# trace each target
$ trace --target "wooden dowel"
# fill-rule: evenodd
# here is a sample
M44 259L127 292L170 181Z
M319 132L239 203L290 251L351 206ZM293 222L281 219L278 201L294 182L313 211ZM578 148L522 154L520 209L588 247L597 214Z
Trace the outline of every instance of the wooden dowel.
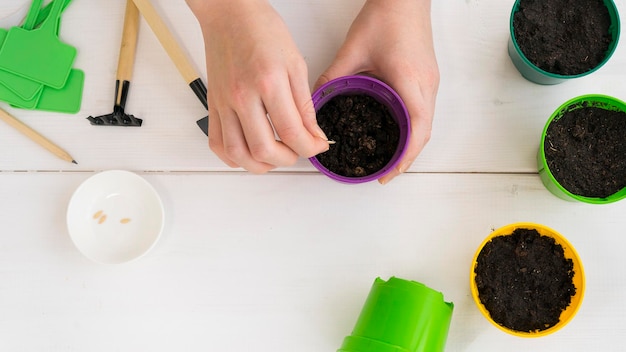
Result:
M131 81L137 44L139 20L139 11L132 0L127 0L124 20L124 24L118 62L117 73L117 79L121 81L128 80L126 81Z
M133 0L139 11L153 31L163 47L166 51L187 83L188 85L200 77L191 64L189 60L170 31L149 0Z
M76 164L78 163L71 157L71 155L49 140L5 111L0 108L0 119L2 120L14 128L58 157L64 160Z

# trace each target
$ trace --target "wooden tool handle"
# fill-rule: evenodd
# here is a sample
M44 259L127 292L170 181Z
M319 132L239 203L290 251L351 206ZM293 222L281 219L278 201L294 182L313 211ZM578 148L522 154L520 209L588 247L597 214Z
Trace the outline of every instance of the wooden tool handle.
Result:
M166 51L187 83L189 84L198 78L199 74L198 75L185 54L166 25L161 18L149 0L133 0L135 4L146 21L151 28Z
M119 55L117 71L117 79L121 82L126 81L130 81L132 77L133 68L135 57L137 43L139 20L139 11L132 0L127 0L121 44Z
M0 119L26 136L33 141L37 143L58 157L64 160L71 162L76 163L70 155L65 151L42 135L37 132L11 115L7 112L1 109L0 110Z

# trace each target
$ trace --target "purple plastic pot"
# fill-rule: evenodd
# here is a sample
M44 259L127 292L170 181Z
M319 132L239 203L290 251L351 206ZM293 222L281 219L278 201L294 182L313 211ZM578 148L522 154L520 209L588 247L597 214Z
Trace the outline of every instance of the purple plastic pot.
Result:
M396 151L389 162L380 170L372 174L361 177L350 177L339 175L329 170L314 157L309 159L315 168L332 179L339 182L351 184L363 183L378 179L391 171L398 164L405 152L408 145L410 133L410 118L408 112L404 103L400 97L390 86L379 80L371 77L359 75L341 77L330 81L320 87L313 93L312 98L315 109L317 111L332 98L341 95L367 95L375 99L387 108L397 123L400 129L400 137Z

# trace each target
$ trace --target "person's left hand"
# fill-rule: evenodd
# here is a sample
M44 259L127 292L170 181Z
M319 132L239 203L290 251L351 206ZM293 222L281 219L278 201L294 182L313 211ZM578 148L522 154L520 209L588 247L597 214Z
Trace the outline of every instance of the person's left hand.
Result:
M430 0L368 0L352 24L347 36L334 61L320 77L314 86L317 87L335 78L343 76L362 73L374 76L384 81L396 90L403 100L411 118L411 134L407 151L397 167L378 181L383 185L407 170L430 139L436 99L439 83L439 72L434 51L430 15Z

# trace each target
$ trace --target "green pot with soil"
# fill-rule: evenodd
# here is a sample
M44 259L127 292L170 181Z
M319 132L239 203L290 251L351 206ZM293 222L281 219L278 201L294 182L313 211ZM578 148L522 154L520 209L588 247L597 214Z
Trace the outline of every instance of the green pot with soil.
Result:
M330 81L320 87L313 93L312 98L316 111L318 123L331 142L329 150L309 159L313 166L321 172L336 181L349 184L363 183L378 179L392 170L400 161L408 145L410 133L410 119L405 105L397 93L389 86L378 79L361 75L341 77Z
M549 191L560 198L571 201L578 201L594 204L604 204L617 201L626 197L626 103L613 97L602 95L584 95L572 99L561 105L549 118L542 133L537 159L539 175L543 183Z
M514 223L495 230L482 242L475 254L470 274L470 287L472 296L478 308L488 321L501 330L518 337L538 337L550 334L564 327L575 315L582 303L585 287L585 281L582 263L576 251L566 238L554 230L543 225L532 223Z
M620 21L618 11L612 0L516 0L510 16L510 32L508 51L512 61L523 77L533 82L546 85L562 83L567 80L584 76L596 71L608 61L617 46L620 33Z

